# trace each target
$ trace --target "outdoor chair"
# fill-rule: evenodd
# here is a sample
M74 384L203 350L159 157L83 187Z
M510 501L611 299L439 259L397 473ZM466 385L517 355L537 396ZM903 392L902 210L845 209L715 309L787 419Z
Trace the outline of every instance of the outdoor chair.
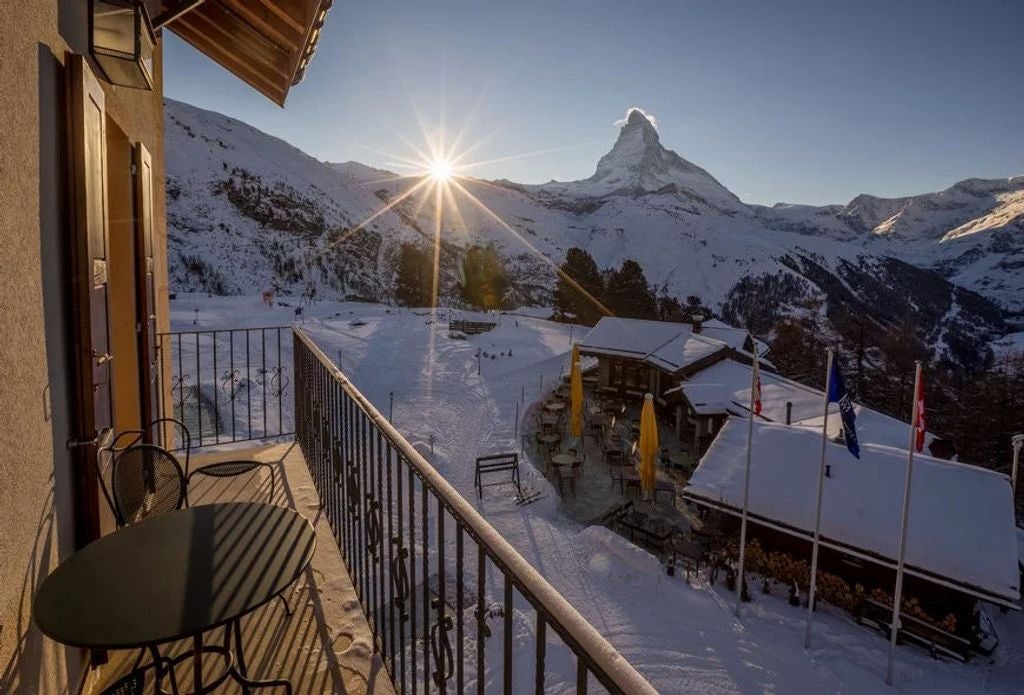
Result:
M183 472L185 483L185 506L188 506L188 489L195 475L200 475L222 478L239 476L264 466L269 472L270 488L270 501L275 499L275 486L273 464L249 459L222 461L205 465L195 469L190 469L192 437L188 428L182 421L175 418L163 417L152 421L142 429L125 430L118 434L105 450L114 457L133 445L142 442L161 442L167 444L163 447L166 451L180 453L182 458L174 457Z
M576 471L575 467L563 466L558 468L557 472L559 477L559 492L563 497L566 487L567 482L572 492L572 496L575 497L576 493L575 484L576 477L575 472Z
M275 491L274 468L272 464L251 459L239 459L227 461L221 461L204 465L194 469L190 469L192 437L186 425L179 420L172 418L161 418L150 423L146 428L151 431L157 426L170 427L177 432L177 441L180 445L179 450L183 452L184 460L183 468L186 480L186 498L194 477L198 475L220 478L236 477L250 472L262 467L268 471L270 484L270 499L272 503L275 498Z
M656 503L659 494L670 496L673 508L675 506L676 500L676 488L674 482L663 480L656 480L653 492L653 496Z
M184 472L175 456L161 447L152 444L134 443L113 453L110 478L111 482L110 498L117 525L121 527L138 523L148 518L182 508L186 502L186 480Z
M613 488L618 484L620 491L624 491L625 471L625 467L620 457L617 461L613 459L608 459L609 467L609 473L612 483Z
M155 673L155 692L164 693L161 685L165 676L170 680L172 695L178 695L178 690L173 661L165 657L161 657L155 648L151 648L154 660L144 666L140 666L146 650L142 650L131 671L99 692L99 695L143 695L146 691L146 672L152 669Z

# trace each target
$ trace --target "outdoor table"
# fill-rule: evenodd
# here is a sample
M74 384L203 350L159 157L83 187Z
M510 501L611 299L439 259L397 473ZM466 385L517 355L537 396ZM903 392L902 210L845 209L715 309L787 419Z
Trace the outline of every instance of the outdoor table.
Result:
M572 465L577 460L577 456L569 453L556 453L551 458L551 462L557 466Z
M556 433L549 433L547 434L542 434L537 436L537 441L549 447L556 445L561 441L561 435Z
M67 646L103 650L148 648L157 657L156 646L192 637L193 651L174 660L193 657L194 693L212 692L230 676L245 688L276 685L291 691L291 685L286 679L254 680L248 677L241 642L240 619L281 594L307 569L313 557L316 534L308 521L292 509L260 503L224 503L192 507L159 515L100 538L70 557L46 578L35 597L33 615L42 633ZM220 654L225 660L226 670L209 684L203 684L203 653ZM225 625L224 646L203 646L203 633ZM235 644L232 649L230 633L234 632Z
M691 458L686 452L677 452L670 455L669 458L670 463L675 467L690 468L691 464Z
M623 517L618 521L629 533L629 541L634 541L638 537L640 541L659 551L663 551L666 543L676 530L672 525L662 520L652 520L642 513L633 513Z

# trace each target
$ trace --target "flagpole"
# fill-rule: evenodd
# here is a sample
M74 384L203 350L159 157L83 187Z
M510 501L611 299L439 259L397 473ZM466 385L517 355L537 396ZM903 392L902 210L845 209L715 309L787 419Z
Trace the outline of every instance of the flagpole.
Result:
M808 611L805 639L805 648L809 648L811 644L811 639L816 587L816 577L820 540L820 533L823 490L826 466L827 436L829 402L829 394L834 356L834 350L830 347L827 351L826 381L824 393L823 419L821 445L821 452L816 500L816 511L809 584Z
M892 616L890 626L890 645L886 681L886 685L892 685L894 681L894 661L900 615L906 544L912 476L912 471L919 416L919 391L921 382L922 366L921 361L916 361L915 378L911 416L907 471L906 476L900 532L900 540Z
M745 475L740 540L736 603L734 614L739 618L743 592L745 552L748 512L750 477L752 449L752 431L755 412L755 391L759 374L758 356L755 349L753 366L749 408Z

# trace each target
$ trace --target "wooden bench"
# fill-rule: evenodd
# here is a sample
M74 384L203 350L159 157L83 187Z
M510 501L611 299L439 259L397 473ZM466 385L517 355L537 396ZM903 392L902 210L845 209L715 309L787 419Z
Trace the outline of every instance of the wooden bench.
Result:
M474 335L488 332L496 327L496 323L488 322L471 321L463 320L454 320L449 323L449 330L462 332L468 335Z
M482 498L482 491L483 487L503 484L509 482L514 485L518 494L522 496L517 452L508 454L498 454L480 457L476 459L476 465L474 485L478 490L478 496ZM509 473L510 478L497 482L484 483L484 476Z
M913 616L901 613L900 618L901 626L896 641L908 640L928 649L932 656L944 655L965 662L970 659L971 645L970 641ZM871 622L888 638L891 633L892 608L869 598L865 598L863 613L857 619L859 623Z

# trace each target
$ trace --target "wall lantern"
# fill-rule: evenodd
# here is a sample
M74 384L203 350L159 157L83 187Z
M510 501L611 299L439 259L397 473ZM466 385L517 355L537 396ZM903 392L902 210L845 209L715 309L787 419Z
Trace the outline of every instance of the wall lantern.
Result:
M153 59L155 36L144 0L90 0L90 51L111 84L141 89L153 89Z

